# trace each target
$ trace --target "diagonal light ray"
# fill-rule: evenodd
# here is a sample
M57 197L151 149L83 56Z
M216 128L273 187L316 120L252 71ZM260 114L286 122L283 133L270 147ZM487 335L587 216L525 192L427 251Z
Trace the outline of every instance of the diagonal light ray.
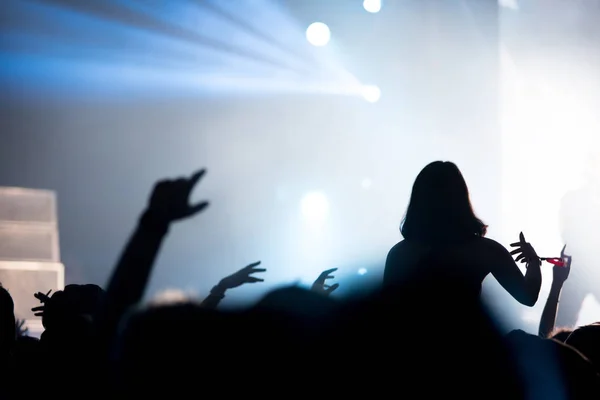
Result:
M294 70L294 68L286 64L257 53L201 35L193 31L166 23L152 16L134 11L130 8L115 4L109 1L104 1L82 2L78 0L38 0L40 1L72 9L85 14L89 14L99 17L148 31L160 33L168 36L174 38L194 44L211 48L215 50L255 60L277 68Z
M62 95L106 94L115 93L136 95L144 93L149 95L218 93L297 93L362 95L362 84L324 51L320 58L336 68L325 68L322 62L311 65L311 57L303 57L304 49L308 55L313 49L306 41L296 22L276 7L264 10L272 1L247 1L243 16L226 7L218 7L216 2L203 8L191 0L172 1L138 0L92 0L82 3L70 0L8 0L0 19L0 78L9 90L25 93L45 92ZM300 40L303 44L290 52L286 51L287 43L296 43ZM278 21L263 20L262 26L257 27L256 19L273 17ZM269 32L278 32L276 40ZM218 45L205 45L213 41Z
M306 57L293 50L288 46L282 45L282 43L270 35L265 33L231 12L224 9L223 6L223 2L213 3L209 1L196 0L197 3L203 7L209 10L221 18L230 22L233 24L238 26L251 36L261 39L270 46L275 48L289 56L297 62L300 62L307 69Z

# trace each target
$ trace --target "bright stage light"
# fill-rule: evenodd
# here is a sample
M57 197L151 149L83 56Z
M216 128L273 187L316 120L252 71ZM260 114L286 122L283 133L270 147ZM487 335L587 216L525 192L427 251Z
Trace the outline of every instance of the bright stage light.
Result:
M368 272L366 268L361 268L358 270L358 274L362 276L363 275L364 275Z
M306 33L306 37L309 43L315 46L319 47L327 45L330 40L331 34L329 27L325 24L320 22L314 22L307 28Z
M498 0L498 2L501 7L516 11L519 10L519 6L517 0Z
M311 192L304 196L301 202L301 210L304 217L310 222L321 222L326 219L329 211L329 203L326 196L322 193L318 192Z
M381 0L364 0L363 5L364 8L367 12L372 13L378 13L381 9Z
M380 99L381 95L381 91L378 86L370 85L365 85L362 89L362 94L366 101L373 103L377 102Z

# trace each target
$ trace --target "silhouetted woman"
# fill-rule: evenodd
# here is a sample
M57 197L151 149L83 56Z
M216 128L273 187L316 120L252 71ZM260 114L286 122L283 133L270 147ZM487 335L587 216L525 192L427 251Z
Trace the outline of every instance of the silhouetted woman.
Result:
M483 279L491 272L497 280L516 300L525 305L532 306L536 303L541 285L540 259L521 233L519 242L510 245L517 248L511 253L498 243L485 237L487 226L475 215L471 205L467 185L458 167L450 162L436 161L426 166L418 175L413 186L410 202L400 228L404 240L395 245L388 254L384 275L384 285L389 286L417 277L435 278L441 281L459 283L473 295L479 295ZM527 262L527 273L523 275L510 254L517 255L516 261Z

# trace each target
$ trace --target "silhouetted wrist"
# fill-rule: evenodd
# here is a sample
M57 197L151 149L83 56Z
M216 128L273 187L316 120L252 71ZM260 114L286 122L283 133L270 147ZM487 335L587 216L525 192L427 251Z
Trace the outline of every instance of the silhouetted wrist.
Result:
M157 233L163 235L167 233L170 224L168 220L162 217L149 208L142 215L139 222L139 227L145 230Z
M225 297L226 288L225 288L219 284L218 284L211 289L210 294L212 296L223 298Z

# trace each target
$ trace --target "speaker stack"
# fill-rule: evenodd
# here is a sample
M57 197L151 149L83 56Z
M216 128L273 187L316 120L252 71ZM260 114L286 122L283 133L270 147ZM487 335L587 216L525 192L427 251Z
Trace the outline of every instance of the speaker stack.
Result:
M0 187L0 282L10 293L14 301L16 318L24 320L32 336L39 334L43 329L40 318L35 316L30 309L41 304L33 295L38 292L46 293L50 290L55 291L64 289L64 267L60 261L59 239L57 218L56 195L52 191L17 188Z

